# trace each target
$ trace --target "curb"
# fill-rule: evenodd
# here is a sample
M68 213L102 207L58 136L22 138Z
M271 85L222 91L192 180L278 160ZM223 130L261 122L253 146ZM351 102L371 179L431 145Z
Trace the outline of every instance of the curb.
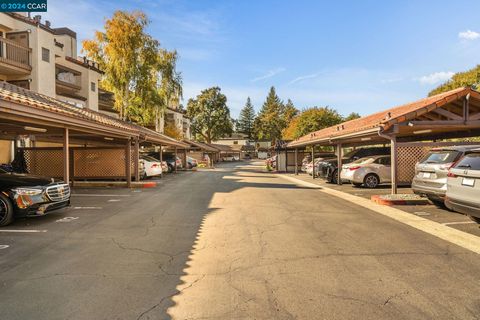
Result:
M424 199L418 200L411 200L391 199L385 199L380 195L373 195L370 200L380 205L391 206L400 205L426 205L430 204L428 200Z

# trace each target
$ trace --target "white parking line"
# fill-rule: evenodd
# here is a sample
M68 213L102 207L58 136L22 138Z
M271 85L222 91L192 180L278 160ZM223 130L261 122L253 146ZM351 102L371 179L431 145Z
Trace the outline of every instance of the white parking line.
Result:
M414 212L415 215L422 216L428 216L432 214L426 212L420 211L416 212Z
M458 222L454 222L442 223L442 224L447 226L450 225L454 225L469 224L476 224L476 222L472 221L460 221Z
M118 202L122 200L119 199L109 199L108 202Z
M24 229L20 229L16 230L12 229L0 229L0 232L7 233L44 233L48 231L46 230L40 230Z
M60 222L64 223L65 222L69 222L79 219L79 217L64 217L64 218L57 220L56 221L56 222Z
M104 208L102 207L72 207L72 209L77 210L100 210Z
M0 250L5 249L9 247L9 245L0 245Z
M132 195L124 195L106 194L76 194L74 193L70 195L72 196L85 197L129 197Z

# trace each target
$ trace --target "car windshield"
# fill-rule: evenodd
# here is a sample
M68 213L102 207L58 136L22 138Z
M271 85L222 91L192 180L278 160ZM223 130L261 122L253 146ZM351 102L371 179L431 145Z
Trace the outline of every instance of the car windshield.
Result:
M446 150L442 151L432 151L427 154L420 162L426 164L441 164L454 162L457 158L460 153L461 152L450 150L452 151Z
M463 158L456 164L455 168L462 169L480 170L480 153L470 153L472 154L468 154Z
M154 158L150 156L141 156L141 159L151 162L159 162L159 160Z

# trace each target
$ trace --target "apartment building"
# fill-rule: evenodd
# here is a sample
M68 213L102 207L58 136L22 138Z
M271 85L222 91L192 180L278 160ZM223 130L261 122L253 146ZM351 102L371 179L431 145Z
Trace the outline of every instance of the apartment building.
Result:
M26 13L0 13L0 80L67 102L80 108L87 108L114 116L116 115L109 95L99 90L99 81L102 75L102 71L98 69L98 65L90 60L77 56L77 37L75 32L66 27L54 28L49 21L43 21L39 15L31 17Z

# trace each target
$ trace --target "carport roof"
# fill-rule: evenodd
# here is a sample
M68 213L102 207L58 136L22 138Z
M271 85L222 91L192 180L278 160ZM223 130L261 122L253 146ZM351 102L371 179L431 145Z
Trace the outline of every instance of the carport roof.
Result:
M223 152L230 152L234 151L231 147L227 145L215 144L212 143L209 145L217 149L218 151Z
M367 116L352 120L333 126L307 134L289 143L286 147L297 147L310 145L316 143L328 142L333 139L345 139L350 136L366 134L372 133L377 134L381 130L385 131L395 124L411 120L461 98L470 94L475 95L476 98L480 98L480 93L470 88L461 87L453 90L422 99L417 101L378 112Z
M28 90L2 81L0 84L0 112L18 116L27 121L28 118L38 119L39 121L46 122L62 127L70 127L80 131L100 131L106 134L110 133L127 137L140 137L150 142L161 143L167 145L184 147L187 145L152 130L124 121L114 118L87 108L80 108L54 98Z
M207 151L214 152L218 152L218 149L215 148L205 143L194 141L188 140L184 140L184 142L190 145L201 149Z

